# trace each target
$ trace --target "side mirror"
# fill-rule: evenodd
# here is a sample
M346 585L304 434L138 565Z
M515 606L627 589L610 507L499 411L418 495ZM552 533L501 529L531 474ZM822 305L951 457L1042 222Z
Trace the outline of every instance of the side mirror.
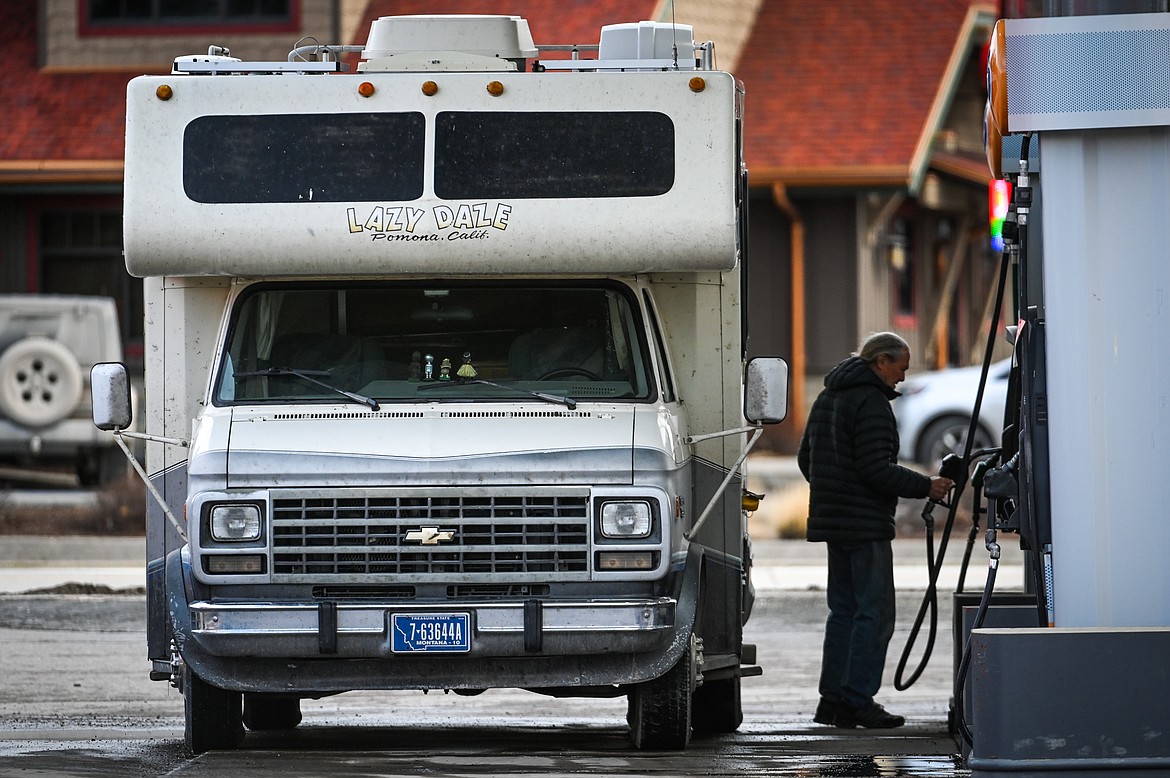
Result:
M125 430L131 425L132 417L130 384L126 367L121 363L106 362L95 364L91 371L91 390L92 414L95 425L101 430Z
M788 368L784 359L769 357L758 357L748 361L745 385L744 410L745 418L753 424L769 424L781 422L787 415Z

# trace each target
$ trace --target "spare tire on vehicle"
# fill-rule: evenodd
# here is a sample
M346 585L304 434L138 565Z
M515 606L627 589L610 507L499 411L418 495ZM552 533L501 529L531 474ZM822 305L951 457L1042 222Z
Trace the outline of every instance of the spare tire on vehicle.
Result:
M0 354L0 412L16 423L29 427L42 427L51 425L67 417L74 411L82 395L83 381L81 370L73 353L60 342L42 336L29 336L14 343Z

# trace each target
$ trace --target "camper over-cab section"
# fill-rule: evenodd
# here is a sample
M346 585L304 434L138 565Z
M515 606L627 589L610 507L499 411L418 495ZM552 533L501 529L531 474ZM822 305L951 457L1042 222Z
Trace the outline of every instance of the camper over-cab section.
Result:
M411 53L377 56L378 24L387 23L386 47L415 39L420 51L440 17L379 19L357 73L318 73L312 68L337 62L245 63L220 57L181 57L172 75L135 77L128 86L125 194L127 267L139 276L445 274L582 272L627 273L732 269L737 259L737 198L742 197L738 134L738 92L730 73L697 69L688 27L678 53L661 25L618 25L602 39L598 60L541 60L529 43L500 44L501 54Z

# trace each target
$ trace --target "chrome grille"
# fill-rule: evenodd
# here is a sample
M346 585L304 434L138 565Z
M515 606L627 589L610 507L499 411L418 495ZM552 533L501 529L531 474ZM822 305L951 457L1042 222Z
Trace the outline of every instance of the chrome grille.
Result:
M448 582L551 580L585 580L588 575L588 493L579 491L574 493L508 493L504 494L400 493L355 496L352 492L273 496L272 510L273 580L288 582L343 582L368 581L377 576L393 576L397 580L440 580Z

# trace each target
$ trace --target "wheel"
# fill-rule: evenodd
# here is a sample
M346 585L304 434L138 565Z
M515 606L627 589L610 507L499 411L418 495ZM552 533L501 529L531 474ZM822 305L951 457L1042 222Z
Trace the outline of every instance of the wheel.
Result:
M630 735L635 747L641 750L681 750L686 748L691 735L692 697L694 674L694 650L688 649L674 667L658 678L635 685L629 692L627 720L630 727Z
M916 448L916 460L922 465L929 468L936 468L944 457L949 453L962 454L966 446L966 440L970 425L970 417L948 416L939 419L929 424L920 436ZM974 442L972 446L972 451L990 446L992 442L989 434L981 425L977 425Z
M27 427L44 427L64 419L74 411L81 397L83 386L81 370L72 352L62 344L47 337L31 336L14 343L0 355L0 411L14 421Z
M741 701L740 676L712 681L707 680L695 690L692 700L692 726L696 734L724 734L736 731L742 723L743 717Z
M192 753L199 754L211 750L231 750L239 746L244 736L241 705L241 694L212 686L201 679L188 667L184 667L183 686L185 717L185 743Z
M601 377L594 373L583 368L575 367L563 367L548 371L537 379L541 381L563 379L577 376L587 378L594 381L600 381Z
M247 693L243 695L243 724L251 731L278 730L289 730L294 728L301 722L300 699L293 697L285 697L262 694Z

